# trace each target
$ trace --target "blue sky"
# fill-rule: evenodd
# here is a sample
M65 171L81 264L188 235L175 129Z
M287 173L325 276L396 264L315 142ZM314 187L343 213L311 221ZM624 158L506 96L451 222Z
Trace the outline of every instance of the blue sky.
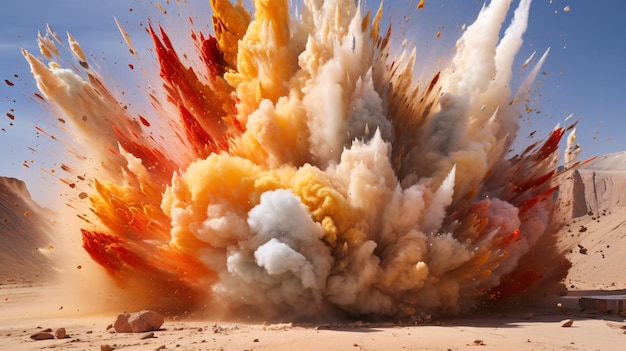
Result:
M533 0L531 15L523 49L518 58L521 62L533 51L542 52L550 46L551 51L543 70L545 74L540 76L541 87L532 102L542 112L524 120L520 139L524 139L530 131L537 130L546 133L570 114L579 119L578 134L584 158L626 150L626 140L623 136L626 125L626 28L623 24L626 2L602 0L592 2L580 0ZM34 124L44 125L49 113L34 102L33 95L37 89L19 49L24 48L38 54L36 43L37 31L45 32L47 22L62 38L68 30L80 42L88 56L106 72L105 76L115 76L121 66L126 67L128 54L114 21L115 16L130 31L135 42L148 41L147 35L137 25L141 20L144 24L149 11L154 13L154 5L123 0L99 1L69 0L7 0L2 2L0 14L0 143L2 154L0 161L0 175L26 179L36 199L41 197L46 188L37 184L44 184L49 178L38 168L53 169L59 152L50 151L60 146L35 132ZM403 28L395 27L411 38L415 38L420 53L428 53L455 41L459 35L459 25L473 21L483 2L466 0L425 0L426 7L418 12L415 8L417 1L386 0L384 8L386 16L401 24L404 15L411 19ZM202 5L194 9L197 23L203 19L201 8L207 4L209 0L198 0ZM377 6L378 1L368 0L367 5ZM434 33L441 31L440 39L434 39ZM24 160L32 164L30 168L23 167Z

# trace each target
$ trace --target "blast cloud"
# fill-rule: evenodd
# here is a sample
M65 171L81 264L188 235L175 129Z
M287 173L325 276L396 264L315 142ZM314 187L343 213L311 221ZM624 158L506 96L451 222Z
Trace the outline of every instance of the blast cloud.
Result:
M547 281L558 281L562 276L541 275L533 265L520 265L541 240L549 240L556 179L557 148L564 129L558 128L542 143L515 157L506 154L517 133L518 108L546 55L538 62L514 96L509 89L513 62L527 25L530 1L521 1L502 39L498 35L512 1L493 0L462 35L449 67L426 84L414 80L415 51L391 55L391 31L380 35L381 8L373 17L352 1L303 1L298 15L291 13L287 1L254 1L254 16L226 1L212 1L214 37L193 30L192 38L203 65L187 67L178 56L165 31L150 29L158 58L165 100L152 95L155 115L140 118L158 120L175 113L157 138L111 93L96 72L87 65L70 71L51 61L48 68L30 53L24 54L48 103L71 121L70 132L85 148L71 151L92 180L77 187L89 191L91 215L83 217L83 247L119 286L134 286L119 298L121 304L132 303L178 313L191 309L233 317L276 318L322 318L333 316L412 316L422 313L456 314L482 301L524 294ZM39 38L43 54L49 61L58 56L53 34ZM68 209L82 211L84 204L77 200ZM128 44L131 37L119 26ZM73 38L74 53L81 48ZM575 165L573 151L567 164ZM146 297L140 303L132 295Z

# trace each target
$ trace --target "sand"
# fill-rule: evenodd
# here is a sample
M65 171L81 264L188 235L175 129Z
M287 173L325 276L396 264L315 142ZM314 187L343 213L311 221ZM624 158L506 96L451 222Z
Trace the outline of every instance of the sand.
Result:
M100 314L84 313L69 304L57 306L45 297L64 292L51 285L38 277L19 274L24 265L9 267L7 263L20 260L5 261L0 279L0 350L39 350L43 349L82 350L263 350L560 350L623 350L626 343L626 317L617 314L582 311L578 300L583 295L626 294L626 272L622 264L626 251L626 191L622 186L626 181L626 171L619 168L626 163L626 152L602 157L572 174L560 191L563 227L559 235L559 248L567 251L572 267L564 282L567 292L566 296L549 296L526 305L516 305L487 313L440 319L420 320L409 323L375 323L360 321L268 324L185 318L167 318L160 330L150 333L110 333L107 328L121 311ZM65 328L69 337L63 339L31 340L31 335L46 328ZM563 320L573 320L572 327L563 327Z
M306 324L287 323L271 324L254 324L204 320L183 320L167 319L160 330L150 333L109 333L106 327L115 321L116 314L79 315L59 309L55 316L38 316L36 312L21 313L42 287L29 285L3 284L0 289L3 313L0 319L0 350L38 350L52 348L66 350L91 350L106 349L106 345L119 350L276 350L470 350L475 348L481 350L622 350L626 337L626 327L621 316L593 314L578 311L578 294L559 298L547 299L534 306L520 306L488 315L476 315L439 320L423 321L418 324L353 322ZM69 335L66 339L31 340L29 336L48 327L53 330L63 327ZM572 319L572 327L562 327L562 320Z

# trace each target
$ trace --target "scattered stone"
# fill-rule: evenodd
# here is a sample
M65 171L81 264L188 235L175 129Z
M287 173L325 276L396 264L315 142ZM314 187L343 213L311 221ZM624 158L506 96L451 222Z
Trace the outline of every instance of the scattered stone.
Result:
M50 333L52 332L52 329L51 328L48 328L41 330L41 332L45 332Z
M256 343L260 341L258 340L260 339L256 338L252 341Z
M115 350L115 347L107 344L103 344L105 345L101 345L100 350L103 351L111 351Z
M68 338L70 337L68 336L65 328L57 328L55 331L54 335L57 339L61 339Z
M164 345L159 346L157 349L156 347L156 351L162 350L166 349L166 346Z
M154 336L154 332L150 332L148 333L147 333L143 335L142 335L140 339L143 340L151 338L152 338L156 337Z
M481 339L476 339L475 341L474 339L474 344L477 345L485 345L484 341Z
M573 324L573 320L571 319L567 319L562 321L561 322L561 327L571 327Z
M31 335L30 338L34 340L41 340L52 339L55 337L50 332L46 332L42 331Z
M278 323L276 324L270 324L263 327L264 330L280 331L292 329L293 325L292 323ZM351 327L356 328L361 326L363 322L355 322L353 327L351 324Z
M145 310L140 312L130 313L123 313L118 316L114 324L115 331L119 333L136 333L154 331L159 330L164 321L164 317L153 311Z

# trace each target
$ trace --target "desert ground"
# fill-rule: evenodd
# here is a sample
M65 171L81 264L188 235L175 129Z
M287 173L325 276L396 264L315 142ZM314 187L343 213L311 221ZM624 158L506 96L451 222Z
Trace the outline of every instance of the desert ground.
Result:
M106 328L115 321L115 314L69 315L58 309L57 316L40 316L36 312L24 313L24 307L30 304L43 287L27 284L3 284L0 293L3 305L0 320L0 350L39 350L43 349L92 350L252 350L501 350L623 350L626 339L624 318L616 315L580 311L577 297L587 292L575 291L564 297L547 299L534 306L520 306L488 315L473 315L437 320L423 321L416 324L400 323L342 322L307 324L288 323L260 324L187 319L166 319L158 331L135 333L111 333ZM32 340L30 336L47 328L53 333L59 328L65 328L68 337L62 339ZM562 326L568 319L574 323L569 327Z
M564 224L558 235L558 244L573 264L563 283L567 291L530 302L451 318L428 317L409 322L336 321L308 323L256 323L187 317L166 318L158 330L133 333L115 333L111 327L120 311L107 313L83 313L70 303L60 306L45 298L51 295L64 294L63 288L47 282L48 270L34 255L32 245L39 244L37 236L28 237L29 230L15 228L26 224L12 220L27 212L39 210L33 202L16 200L28 192L20 181L2 179L3 217L2 265L0 272L0 350L39 350L44 349L79 350L406 350L624 350L626 346L626 326L624 308L603 310L583 309L579 302L581 296L626 295L626 272L623 268L623 258L626 254L626 154L619 153L601 157L570 174L561 188L559 212ZM54 335L60 327L65 329L66 337L35 341L31 336L49 329L49 333Z

